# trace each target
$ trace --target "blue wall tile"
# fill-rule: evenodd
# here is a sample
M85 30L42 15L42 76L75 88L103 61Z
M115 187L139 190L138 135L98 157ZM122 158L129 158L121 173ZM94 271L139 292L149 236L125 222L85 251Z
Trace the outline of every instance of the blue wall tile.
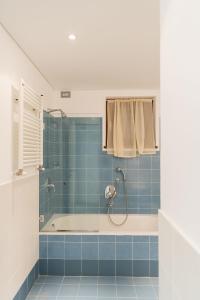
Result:
M62 242L48 242L48 259L64 259L64 243Z
M48 242L64 242L64 236L60 235L48 235Z
M115 236L113 235L99 235L99 241L100 243L103 242L101 243L110 242L115 242Z
M150 272L149 276L154 277L158 277L159 274L158 273L159 269L158 271L158 261L154 260L151 260L150 263Z
M49 259L48 262L48 275L64 276L64 266L65 262L64 259Z
M96 243L83 243L82 246L82 259L85 260L93 260L98 259L98 244Z
M159 154L136 157L137 158L124 159L111 156L102 151L102 122L101 118L69 118L65 119L54 118L45 112L44 117L45 128L44 133L44 163L46 168L44 172L40 172L40 214L45 215L45 223L40 225L40 229L47 222L53 213L106 213L107 208L104 196L104 190L107 184L112 183L117 176L122 179L120 174L116 172L116 167L120 167L125 170L127 181L127 192L129 201L128 208L129 213L157 213L160 206L160 158ZM122 184L120 184L119 190L120 196L113 209L114 213L124 213L123 196L124 194ZM50 191L48 192L44 185L48 177L56 185L56 192ZM142 198L136 198L139 197L146 196Z
M141 156L139 160L139 167L140 169L144 169L148 170L146 169L151 169L151 156L149 155L145 156Z
M65 260L65 276L78 276L82 275L82 264L81 260Z
M13 300L25 300L35 281L38 277L38 262L37 262L32 269L28 275L25 279L15 296Z
M158 243L158 236L150 236L150 242L154 243Z
M150 239L149 236L133 236L133 242L144 242L148 243Z
M126 178L127 182L135 182L135 183L139 182L139 170L135 169L127 169L126 174Z
M136 260L140 260L140 259L144 260L148 260L149 258L149 243L133 243L133 259Z
M26 298L28 294L28 287L27 280L26 278L22 285L20 289L20 299L26 299Z
M39 241L42 242L46 242L47 241L47 237L49 236L46 235L40 235L39 237Z
M138 182L144 182L142 183L147 182L149 183L151 180L151 170L150 168L146 170L139 170L138 173Z
M116 260L132 260L132 243L128 243L122 242L124 243L117 243L116 246Z
M65 274L71 276L91 275L118 276L150 276L157 276L158 272L158 236L144 236L102 235L59 235L60 242L55 241L55 237L52 242L48 241L49 242L40 241L40 252L41 257L45 257L46 251L43 249L44 245L48 245L48 258L40 258L40 274L59 275ZM33 275L30 273L30 282L32 282ZM65 237L65 243L63 241Z
M151 181L154 182L160 182L160 170L156 170L152 169L151 172Z
M152 183L151 184L151 191L152 195L158 196L159 194L160 196L160 183L158 182L154 183L156 182Z
M159 152L156 156L152 156L152 169L157 170L161 169L160 168L160 159Z
M48 259L40 259L39 266L39 274L42 275L47 275L48 274L48 270L47 265Z
M80 243L68 243L70 244L66 244L65 249L65 259L74 260L81 260L82 254L82 244Z
M150 243L150 260L158 260L158 244L156 243Z
M47 258L47 242L41 242L40 240L39 249L39 257L42 258Z
M117 260L116 263L116 272L118 276L133 276L133 266L132 268L133 261L131 260Z
M20 290L15 296L13 300L21 300L20 297Z
M139 164L140 160L140 157L137 157L133 159L131 158L130 157L127 161L127 168L130 169L134 170L138 170L139 168L140 162Z
M99 275L102 276L115 276L116 274L115 265L115 261L113 260L100 260L99 263Z
M149 260L133 260L133 276L143 277L147 277L150 276L149 264Z
M96 260L90 260L84 261L83 259L82 264L82 275L85 276L97 276L98 274L98 261Z
M117 171L115 170L118 166L119 167L123 169L126 169L127 167L127 160L123 158L113 157L113 167L114 171Z
M85 242L96 242L97 244L98 240L98 235L84 235L82 236L82 240L83 244Z
M33 285L34 282L36 278L35 275L35 268L33 268L29 274L28 277L28 281L27 279L28 285L27 284L28 287L28 292L30 290Z
M133 241L133 237L129 235L116 235L116 242L119 243L125 243L123 242L128 243L132 243Z
M81 242L81 235L66 235L65 238L65 243L72 242Z
M102 260L115 260L115 243L99 243L99 259Z

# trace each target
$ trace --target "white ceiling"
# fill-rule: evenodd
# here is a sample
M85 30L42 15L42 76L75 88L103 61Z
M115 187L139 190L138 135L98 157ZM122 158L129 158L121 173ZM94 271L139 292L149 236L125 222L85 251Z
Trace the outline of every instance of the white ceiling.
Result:
M67 88L75 90L88 89L152 89L159 88L159 0L0 0L0 21L55 89ZM77 41L69 41L67 37L70 32L77 34Z

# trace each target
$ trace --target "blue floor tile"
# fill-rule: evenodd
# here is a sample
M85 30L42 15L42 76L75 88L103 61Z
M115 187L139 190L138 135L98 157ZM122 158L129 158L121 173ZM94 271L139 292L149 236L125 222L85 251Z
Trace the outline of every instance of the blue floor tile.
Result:
M119 300L138 300L138 298L134 297L127 297L129 298L125 297L119 297L117 298L113 298L116 300L116 299ZM145 299L148 300L150 299ZM103 299L102 298L102 300L103 300ZM139 298L139 300L140 300L140 299Z
M76 300L79 298L75 297L57 297L56 300Z
M46 284L52 283L61 284L63 280L63 276L46 276L48 277L44 278L44 283L48 283Z
M146 286L153 285L153 283L152 283L150 278L148 277L133 277L133 285L138 286L136 285L140 286L141 285Z
M129 285L133 285L133 278L131 277L122 276L124 277L117 276L115 280L117 285L127 285L125 286Z
M36 279L35 284L40 284L45 283L45 279L49 276L45 275L41 275Z
M35 298L37 299L35 300L57 300L57 297L51 296L53 297L49 296L47 297L39 296Z
M140 300L158 300L158 298L137 298ZM127 300L128 300L128 299L127 298Z
M157 277L151 277L150 280L151 284L157 286L159 285L159 278Z
M98 288L98 296L101 297L114 297L118 296L116 294L116 285L99 285Z
M76 300L98 300L99 298L92 296L93 297L88 296L84 297L80 296L79 298L79 296L74 299ZM103 300L105 299L100 299ZM62 298L61 300L63 300ZM67 298L66 300L68 300Z
M98 289L97 290L97 285L80 285L78 293L79 298L80 297L82 296L87 297L85 296L90 297L97 297L97 293Z
M115 284L116 282L116 278L111 276L100 276L98 280L98 284Z
M85 284L89 285L92 284L97 285L98 283L98 277L96 276L91 276L87 277L81 277L80 281L80 285L85 285Z
M135 277L121 276L117 277L111 276L46 276L40 276L36 281L26 299L29 300L158 300L158 278L148 277Z
M97 300L118 300L118 298L114 297L97 297ZM127 299L126 297L126 300L130 300L132 299ZM80 300L81 300L81 299L80 298Z
M60 285L56 284L43 284L43 285L39 293L39 296L53 297L58 295L58 292L60 288Z
M118 285L117 288L117 296L120 297L136 297L136 292L134 287L130 285Z
M38 283L39 284L34 284L31 289L28 296L35 296L39 295L39 291L40 292L43 285Z
M63 284L66 284L68 285L71 284L69 285L74 284L80 284L81 277L79 276L65 276L63 280Z
M151 286L144 286L140 285L142 286L136 286L136 293L139 298L154 298L156 297L156 293L153 287Z
M79 285L62 285L59 291L59 295L57 296L61 297L62 295L62 297L69 296L77 296L79 287Z

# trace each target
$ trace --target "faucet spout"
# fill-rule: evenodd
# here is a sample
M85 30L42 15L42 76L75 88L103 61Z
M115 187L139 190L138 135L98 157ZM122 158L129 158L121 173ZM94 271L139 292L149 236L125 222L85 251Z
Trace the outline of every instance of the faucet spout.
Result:
M53 190L55 194L55 186L52 182L51 184L47 184L47 186L46 186L49 190L52 189L53 189Z
M52 183L50 178L47 178L46 183L45 181L45 186L48 190L49 192L52 188L55 194L56 189L55 191L55 184Z

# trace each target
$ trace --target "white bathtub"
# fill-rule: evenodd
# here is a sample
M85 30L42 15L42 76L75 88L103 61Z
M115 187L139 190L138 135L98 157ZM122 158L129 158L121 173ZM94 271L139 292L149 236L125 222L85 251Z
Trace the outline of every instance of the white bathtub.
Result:
M51 218L43 228L41 234L45 233L52 234L70 234L95 234L95 232L98 234L116 234L139 235L158 235L158 220L157 215L155 215L129 214L127 222L123 225L119 226L115 226L111 224L106 214L54 214ZM125 215L115 214L111 215L112 219L116 222L121 222Z

